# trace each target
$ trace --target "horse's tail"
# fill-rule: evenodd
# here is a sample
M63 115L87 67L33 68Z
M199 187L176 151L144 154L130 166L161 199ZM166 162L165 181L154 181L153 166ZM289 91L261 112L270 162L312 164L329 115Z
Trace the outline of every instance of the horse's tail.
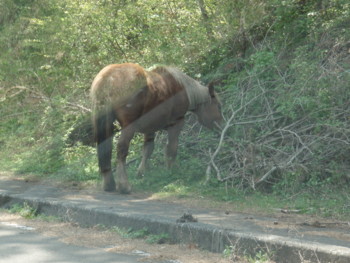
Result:
M116 120L115 115L111 107L106 107L106 108L94 112L93 117L94 134L94 138L96 143L100 143L107 139L109 137L113 136L113 131L114 129L113 124L115 120Z
M111 169L111 164L112 146L113 136L115 131L114 126L114 122L116 119L116 117L112 107L105 107L104 109L100 110L94 112L93 116L94 134L94 138L97 145L97 150L99 165L101 172L108 171Z
M109 91L113 89L113 85L110 78L106 78L100 75L103 69L95 78L92 84L90 92L90 96L93 104L93 109L92 120L94 128L94 139L97 144L101 143L107 139L113 136L113 124L116 119L116 114L113 110L112 103L112 98L109 97Z

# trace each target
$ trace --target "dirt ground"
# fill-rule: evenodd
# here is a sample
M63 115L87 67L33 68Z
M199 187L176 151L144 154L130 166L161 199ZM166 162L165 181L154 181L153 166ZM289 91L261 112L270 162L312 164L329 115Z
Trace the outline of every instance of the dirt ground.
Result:
M101 229L101 227L87 228L80 227L71 223L52 221L48 222L42 219L26 219L16 214L11 214L4 210L0 210L0 224L4 223L8 223L31 227L44 236L55 237L63 243L94 248L99 248L111 253L138 254L145 256L139 262L155 262L167 260L173 260L174 263L223 263L240 262L244 263L248 262L241 258L232 258L225 257L221 254L212 253L198 249L195 244L188 244L184 245L174 244L149 244L141 239L137 239L123 238L115 232L107 229Z

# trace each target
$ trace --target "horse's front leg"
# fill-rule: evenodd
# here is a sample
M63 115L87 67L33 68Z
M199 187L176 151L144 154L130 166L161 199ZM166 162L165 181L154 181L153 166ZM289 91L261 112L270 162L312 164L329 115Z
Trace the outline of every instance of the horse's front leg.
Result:
M126 169L126 158L128 154L130 142L134 135L134 131L129 127L122 129L120 137L117 146L117 175L118 179L117 184L117 191L123 194L129 194L131 191L131 187L128 180Z
M166 155L167 167L170 168L172 167L174 163L176 158L178 145L180 132L183 127L184 123L184 119L180 119L176 124L172 126L167 129L168 135L168 142L166 150Z
M145 134L144 137L143 153L141 162L138 168L137 175L139 177L145 176L144 175L147 168L147 163L154 149L154 142L155 134L153 133L149 134Z

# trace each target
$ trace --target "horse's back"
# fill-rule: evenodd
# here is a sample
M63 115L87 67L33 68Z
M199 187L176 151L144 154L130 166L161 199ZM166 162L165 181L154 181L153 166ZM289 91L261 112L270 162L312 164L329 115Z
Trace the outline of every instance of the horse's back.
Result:
M124 99L126 99L142 88L147 86L147 79L145 70L140 66L136 64L128 63L123 64L115 64L109 65L105 67L98 73L93 82L91 88L91 96L93 103L98 104L104 103L110 101L115 103Z

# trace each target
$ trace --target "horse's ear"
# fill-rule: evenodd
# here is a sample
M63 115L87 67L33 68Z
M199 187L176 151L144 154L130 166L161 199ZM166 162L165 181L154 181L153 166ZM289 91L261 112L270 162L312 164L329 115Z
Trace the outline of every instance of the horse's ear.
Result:
M214 85L214 81L211 81L208 85L209 93L211 97L214 97L215 95Z

